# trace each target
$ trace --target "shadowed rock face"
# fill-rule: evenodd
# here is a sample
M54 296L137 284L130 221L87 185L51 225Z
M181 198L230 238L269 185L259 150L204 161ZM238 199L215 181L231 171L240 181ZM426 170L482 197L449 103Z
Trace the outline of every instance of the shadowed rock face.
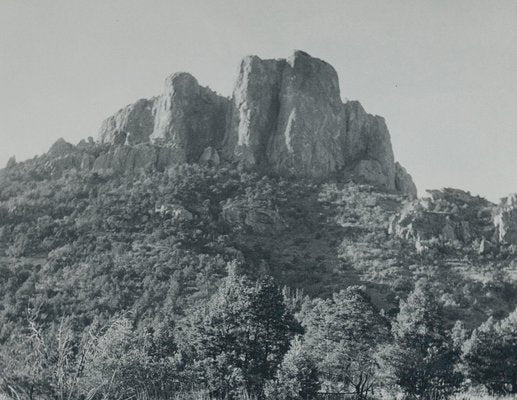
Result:
M151 138L154 142L170 147L173 151L174 156L178 162L197 162L208 146L219 148L224 136L226 121L226 116L229 100L206 88L200 86L195 78L186 73L177 73L166 79L164 92L157 100L153 111L155 116L154 123L154 129Z
M153 111L152 110L155 99L141 99L136 102L123 108L103 122L99 134L99 141L102 143L125 144L136 144L149 141L149 137L153 131L154 123Z
M206 88L200 86L195 78L187 73L177 73L166 79L163 94L150 100L142 99L121 109L114 115L106 119L102 124L99 135L99 142L117 145L146 143L151 142L159 144L169 148L176 162L180 163L197 161L207 146L220 146L223 139L226 123L226 113L228 108L229 100Z
M395 188L398 192L407 194L411 198L417 198L417 189L410 175L403 166L399 165L401 164L397 162L395 164Z
M150 143L169 148L171 163L198 162L208 147L218 152L222 161L240 164L245 167L291 175L320 179L337 174L344 174L389 190L395 190L416 197L416 188L409 174L399 165L395 164L389 133L383 118L366 113L357 101L342 103L337 73L330 64L297 50L288 60L263 60L255 56L244 57L232 97L228 99L198 84L195 78L186 73L175 74L166 80L164 94L149 100L141 100L122 109L103 123L98 141L116 146Z
M517 193L514 193L501 201L494 214L494 223L496 227L498 235L500 241L506 243L517 244Z

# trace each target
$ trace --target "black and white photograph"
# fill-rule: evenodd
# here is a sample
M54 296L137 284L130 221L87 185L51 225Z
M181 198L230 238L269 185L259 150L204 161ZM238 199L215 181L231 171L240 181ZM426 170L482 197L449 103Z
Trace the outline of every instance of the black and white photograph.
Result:
M517 0L0 0L0 400L517 400Z

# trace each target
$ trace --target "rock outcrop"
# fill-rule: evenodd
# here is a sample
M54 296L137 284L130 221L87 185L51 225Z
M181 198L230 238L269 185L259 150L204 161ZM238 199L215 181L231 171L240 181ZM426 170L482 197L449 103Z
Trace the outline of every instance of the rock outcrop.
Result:
M363 181L388 190L397 191L415 198L416 188L409 174L394 159L389 132L382 117L369 115L357 101L342 102L337 74L332 65L297 50L289 59L263 60L256 56L244 57L231 100L219 95L208 88L200 86L195 78L186 73L175 74L166 79L164 92L159 96L148 100L143 99L122 109L104 121L99 134L99 142L116 147L124 146L157 145L168 149L168 162L179 163L237 163L244 167L262 171L318 179L324 179L332 176ZM115 163L128 166L145 167L152 163L135 160L134 150L112 150ZM106 165L108 160L97 160L94 165ZM125 154L128 161L116 161Z
M154 145L147 143L141 143L134 146L116 146L111 148L106 152L104 152L97 157L93 163L92 170L112 170L119 173L130 173L140 169L150 171L157 170L162 171L168 166L175 162L174 152L171 148Z
M199 164L204 165L214 166L218 166L220 163L220 158L218 153L217 150L210 146L203 151L203 152L199 160Z
M99 134L99 142L117 146L124 145L134 145L144 143L154 143L168 148L176 163L197 162L201 156L205 148L209 146L220 147L224 136L229 100L204 87L200 86L195 78L187 73L177 73L166 79L164 91L162 95L148 100L142 99L123 108L103 122Z
M7 169L12 168L17 164L15 156L11 156L8 160L5 168Z
M193 214L184 207L178 204L163 204L159 206L155 206L155 212L163 217L171 217L174 221L179 222L183 222L190 221L194 218Z
M503 199L495 210L494 217L494 224L497 230L498 237L501 242L511 244L517 244L517 193L515 193Z
M417 197L417 188L410 175L403 166L399 165L401 164L397 162L395 164L395 188L398 192L406 194L411 198L414 199Z
M239 75L232 99L229 126L225 142L225 157L238 160L245 165L263 167L278 172L313 178L323 178L348 168L365 181L390 189L395 189L395 164L388 130L382 117L368 115L357 101L342 104L337 73L331 65L298 50L287 60L262 60L255 56L247 57L242 61Z
M225 222L234 228L241 229L248 228L255 232L262 233L273 231L277 231L283 228L284 224L278 212L270 209L249 204L245 201L231 201L223 205L221 216Z
M445 244L461 243L463 245L475 245L477 250L482 243L484 249L488 248L492 243L497 242L492 216L494 204L478 196L473 196L469 193L456 189L447 188L442 190L428 190L429 196L407 203L403 210L391 219L389 227L389 233L407 240L412 240L420 246L429 246L429 241Z
M103 122L99 134L99 141L102 143L125 144L136 144L149 141L149 136L152 134L154 126L153 107L155 99L141 99L134 103L123 108Z
M59 138L50 148L48 151L48 154L55 157L61 157L70 154L75 153L76 149L74 145L64 140L63 138Z
M176 162L197 162L207 146L219 148L225 135L226 117L229 101L207 88L200 86L194 77L186 73L177 73L168 78L165 83L165 91L156 101L154 109L154 129L151 135L153 142L162 144L172 149Z

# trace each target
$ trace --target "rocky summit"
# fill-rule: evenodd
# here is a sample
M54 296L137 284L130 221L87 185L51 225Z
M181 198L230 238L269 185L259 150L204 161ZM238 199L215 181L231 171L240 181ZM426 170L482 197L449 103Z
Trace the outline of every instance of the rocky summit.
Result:
M166 79L163 94L150 99L142 99L121 109L102 123L98 138L99 143L113 147L92 164L95 169L109 168L162 167L176 163L207 163L207 156L212 164L235 163L247 168L287 175L319 179L331 177L343 177L372 184L378 187L416 197L416 188L410 176L404 168L395 162L389 132L383 117L369 115L357 101L341 102L338 74L331 65L302 51L296 51L287 59L263 60L255 55L243 58L232 97L226 98L199 84L189 73L177 73Z

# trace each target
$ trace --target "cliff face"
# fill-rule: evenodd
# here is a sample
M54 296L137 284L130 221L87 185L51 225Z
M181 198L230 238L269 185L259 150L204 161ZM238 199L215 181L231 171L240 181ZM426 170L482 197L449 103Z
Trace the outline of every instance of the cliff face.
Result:
M229 104L229 100L206 88L200 86L195 78L187 73L176 73L166 79L163 94L150 100L142 99L123 108L103 122L99 135L99 143L116 145L133 145L152 142L168 148L174 160L179 163L198 161L207 146L219 146L223 139L226 125L226 114Z
M502 199L494 213L494 223L496 227L499 240L503 242L512 243L517 244L517 193L513 193L506 198Z
M99 142L116 146L150 143L166 148L171 163L198 162L207 149L223 162L238 163L244 167L290 175L320 179L341 174L390 190L395 190L415 198L416 189L409 174L395 163L389 133L383 118L366 113L358 102L341 102L337 73L330 64L297 50L288 60L263 60L253 55L243 59L232 98L228 99L200 85L191 75L184 73L175 74L166 80L164 94L149 100L141 100L122 109L103 123L99 136Z
M99 141L102 143L111 143L117 145L126 144L136 144L149 141L149 137L154 129L153 105L156 99L141 99L133 104L127 106L105 120L102 124L99 134Z
M165 91L157 100L153 111L155 116L154 129L150 137L153 142L162 144L173 149L173 155L177 162L198 162L206 147L218 147L223 140L226 122L226 117L229 101L207 88L200 86L195 78L186 73L178 73L168 78L165 83Z
M358 102L350 102L342 104L337 73L331 65L297 50L289 60L262 60L257 57L248 57L243 60L232 100L229 126L225 142L225 155L248 165L263 167L279 172L315 178L323 178L347 168L358 177L388 189L395 189L395 164L388 130L382 118L367 114Z

